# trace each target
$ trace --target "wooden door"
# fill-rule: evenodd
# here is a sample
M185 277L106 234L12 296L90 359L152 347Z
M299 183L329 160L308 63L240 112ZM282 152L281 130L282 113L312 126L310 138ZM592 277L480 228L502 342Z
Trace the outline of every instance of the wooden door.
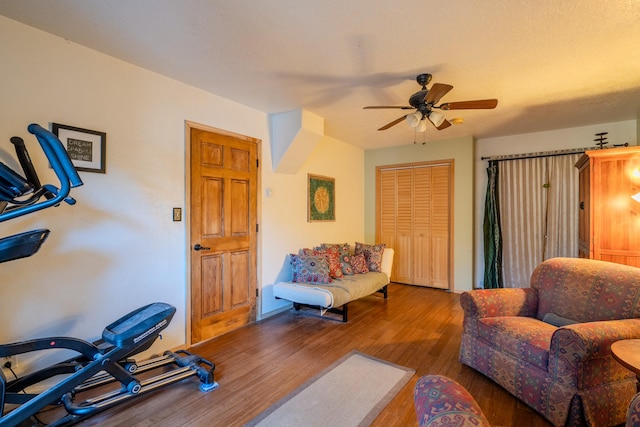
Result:
M414 168L415 182L413 205L413 244L414 248L413 271L413 279L410 283L423 286L431 286L433 269L432 262L432 258L434 255L432 248L432 187L431 183L432 172L431 167Z
M398 252L394 252L394 258L397 257L396 267L397 271L396 280L401 283L413 283L413 264L414 254L412 241L413 239L412 223L413 219L412 209L413 201L413 169L399 169L396 174L397 186L396 225L396 244L395 248Z
M198 343L233 330L255 320L257 284L256 262L257 236L257 141L234 135L192 128L190 133L191 141L191 195L190 218L191 261L191 344Z
M394 248L395 252L390 280L395 282L397 281L398 269L397 263L398 259L398 251L396 241L396 230L397 216L396 212L397 202L397 170L393 169L380 170L377 176L377 182L378 194L377 211L378 233L377 242L383 242L389 247Z
M451 161L377 167L377 202L376 241L394 248L395 254L391 280L395 282L446 289L450 287L453 267L451 262L452 258L452 187L453 165Z
M452 241L451 234L451 225L452 221L451 208L451 201L453 197L453 189L451 185L452 169L451 165L437 165L432 167L431 182L431 258L432 271L431 274L431 286L443 289L449 289L450 285L452 253L451 255L450 245Z

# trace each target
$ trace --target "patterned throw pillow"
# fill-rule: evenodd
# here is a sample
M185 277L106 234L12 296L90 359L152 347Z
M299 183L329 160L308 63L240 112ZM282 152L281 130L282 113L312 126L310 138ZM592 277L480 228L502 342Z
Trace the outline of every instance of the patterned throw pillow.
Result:
M362 243L356 242L355 250L353 255L364 254L369 270L375 272L381 272L381 265L382 255L384 251L386 244L371 245L367 245Z
M329 273L332 278L343 278L343 273L340 258L339 252L337 247L329 247L321 249L303 249L303 253L306 255L318 256L322 256L326 257L328 263L329 269Z
M360 255L355 255L351 257L351 265L355 274L361 274L368 273L369 271L366 260L364 254L358 254Z
M290 254L293 274L292 282L305 283L330 283L331 279L327 260L325 256L314 256Z
M351 258L350 246L348 243L340 244L333 244L323 243L320 248L331 248L335 247L338 248L343 275L353 275L354 273L353 269L350 262Z
M344 275L352 275L355 273L351 264L352 255L348 252L344 254L340 254L340 261L343 274Z

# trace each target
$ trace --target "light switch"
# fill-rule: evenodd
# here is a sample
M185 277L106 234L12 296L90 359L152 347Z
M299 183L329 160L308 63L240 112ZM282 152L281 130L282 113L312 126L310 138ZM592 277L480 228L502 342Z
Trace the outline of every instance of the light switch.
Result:
M178 222L182 220L182 209L178 207L174 207L176 208L173 208L173 220L174 222Z

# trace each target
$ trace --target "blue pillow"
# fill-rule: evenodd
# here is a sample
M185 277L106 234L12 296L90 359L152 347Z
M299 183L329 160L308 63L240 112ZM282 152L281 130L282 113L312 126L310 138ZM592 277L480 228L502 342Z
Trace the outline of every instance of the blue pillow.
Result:
M554 313L546 313L543 318L543 322L548 323L554 326L559 327L565 326L578 323L577 321L559 316Z

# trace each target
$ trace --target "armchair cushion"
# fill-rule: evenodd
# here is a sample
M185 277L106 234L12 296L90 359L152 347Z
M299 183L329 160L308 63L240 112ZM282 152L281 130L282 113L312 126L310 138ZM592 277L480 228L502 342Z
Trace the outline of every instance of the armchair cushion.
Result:
M517 358L521 358L541 368L546 370L548 366L550 342L556 327L539 321L533 318L513 316L506 316L502 317L494 317L481 319L478 324L478 336L488 342L492 342L505 352Z

